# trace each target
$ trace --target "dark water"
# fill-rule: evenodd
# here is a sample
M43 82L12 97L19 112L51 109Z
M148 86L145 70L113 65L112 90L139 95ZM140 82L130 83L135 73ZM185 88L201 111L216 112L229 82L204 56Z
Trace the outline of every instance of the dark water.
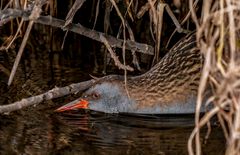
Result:
M161 154L177 154L187 154L187 141L193 127L193 116L189 115L164 116L146 115L128 115L124 114L118 115L114 115L99 113L91 111L76 111L65 113L52 113L53 109L45 109L46 108L36 107L34 111L33 108L26 109L30 112L19 112L6 116L0 116L0 153L3 154ZM203 154L211 154L215 155L224 154L225 144L223 136L220 127L213 126L210 136L208 140L203 140L207 130L204 129L202 133L202 138Z
M25 155L32 154L109 154L118 155L135 154L139 155L144 154L150 155L154 154L163 155L182 155L187 154L187 141L193 128L194 120L194 116L190 115L163 116L149 115L129 115L125 114L117 115L104 114L91 111L75 111L63 113L55 113L54 110L61 105L65 104L71 100L67 97L63 99L56 99L52 102L44 103L5 115L0 115L0 154L7 155L21 154ZM1 81L0 104L8 104L26 97L40 94L56 86L65 86L72 83L84 80L83 75L87 75L90 73L81 71L81 66L77 64L78 58L72 65L64 59L60 59L57 54L53 62L50 63L47 56L42 53L28 60L23 60L24 64L19 67L14 82L10 88L6 87L8 77L7 72L1 72ZM208 155L219 155L224 154L225 147L225 143L221 128L216 125L211 128L211 133L208 140L203 139L207 132L206 128L202 130L202 153ZM35 62L35 57L42 61Z

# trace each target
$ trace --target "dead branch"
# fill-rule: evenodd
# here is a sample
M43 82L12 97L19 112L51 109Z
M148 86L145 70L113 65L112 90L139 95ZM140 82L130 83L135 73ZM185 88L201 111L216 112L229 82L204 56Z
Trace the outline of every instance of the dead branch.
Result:
M123 42L125 42L121 39L118 39L112 36L104 34L104 33L93 30L85 27L80 24L69 24L66 28L67 30L87 37L97 41L102 42L100 38L100 35L104 36L107 40L111 47L114 47L123 48ZM16 9L7 9L0 12L0 25L2 25L6 23L12 19L19 17L23 18L25 21L29 21L30 12L25 11ZM130 40L126 40L125 48L128 50L135 50L138 52L145 53L143 54L153 55L154 48L151 46L146 44L140 43L135 42ZM41 16L34 22L41 24L61 28L65 25L65 21L49 16Z
M96 80L88 80L90 81L79 82L81 83L72 84L68 86L60 88L57 87L42 94L35 96L23 99L20 101L15 102L11 104L5 105L1 105L0 108L0 113L6 113L22 109L22 108L37 104L42 102L45 101L60 97L71 94L75 93L80 92L90 87Z

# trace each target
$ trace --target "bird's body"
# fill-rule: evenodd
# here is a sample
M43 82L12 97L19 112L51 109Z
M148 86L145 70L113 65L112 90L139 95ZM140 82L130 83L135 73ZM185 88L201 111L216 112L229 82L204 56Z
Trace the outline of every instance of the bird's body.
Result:
M111 75L97 80L93 86L84 92L82 97L75 102L70 103L56 110L61 111L77 108L78 103L82 105L83 101L88 104L83 108L110 113L120 113L118 112L136 113L159 114L194 113L198 87L200 79L203 60L199 50L196 46L195 34L192 34L185 37L176 44L151 70L139 76L132 77L128 77L125 84L124 77L116 75L114 76ZM82 108L84 107L78 106Z

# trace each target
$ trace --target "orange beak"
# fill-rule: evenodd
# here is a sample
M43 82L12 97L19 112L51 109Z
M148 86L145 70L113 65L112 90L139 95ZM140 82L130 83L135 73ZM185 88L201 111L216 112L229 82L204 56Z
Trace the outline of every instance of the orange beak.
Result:
M76 100L71 102L55 110L56 112L60 112L76 109L87 109L88 107L89 102L83 99L78 99Z

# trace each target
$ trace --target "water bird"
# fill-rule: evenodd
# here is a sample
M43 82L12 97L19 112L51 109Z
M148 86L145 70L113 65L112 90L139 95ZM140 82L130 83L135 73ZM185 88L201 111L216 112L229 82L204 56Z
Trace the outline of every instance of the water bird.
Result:
M196 99L201 73L203 62L203 58L198 47L196 45L196 37L194 33L190 33L176 43L162 59L153 67L147 72L139 76L127 77L125 84L124 80L124 76L116 75L109 75L95 80L94 84L83 92L82 96L76 100L56 109L57 112L61 112L76 109L88 109L108 113L131 113L154 114L181 114L194 113L195 111Z

